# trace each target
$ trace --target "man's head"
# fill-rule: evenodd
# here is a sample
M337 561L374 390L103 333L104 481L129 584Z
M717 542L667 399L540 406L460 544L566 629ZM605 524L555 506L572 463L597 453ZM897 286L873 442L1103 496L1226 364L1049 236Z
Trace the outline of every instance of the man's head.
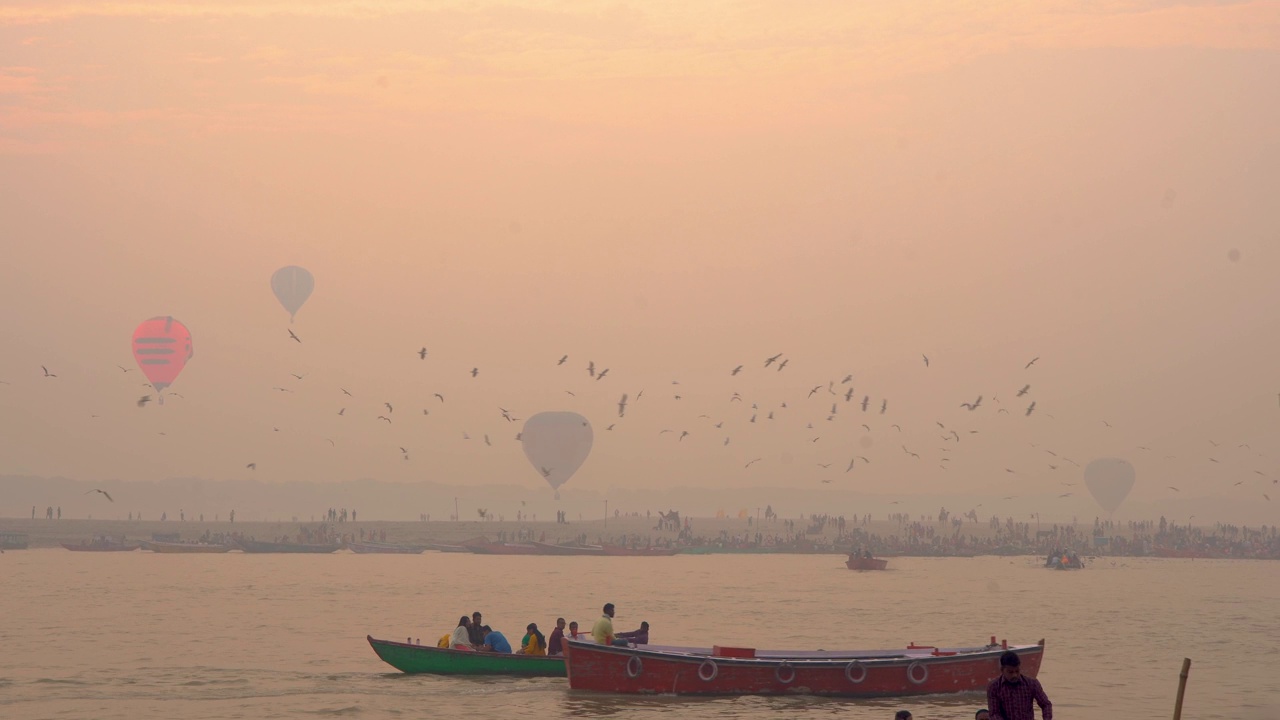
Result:
M603 607L603 614L611 618L615 616L615 606L611 603L606 603Z
M910 711L904 710L900 710L895 713L895 720L912 720L912 715Z
M1012 682L1018 680L1020 676L1020 657L1013 651L1005 651L1000 658L1000 664L1002 677L1006 680Z
M566 626L566 622L564 618L561 617L556 619L556 627L563 631Z
M481 624L482 617L481 612L477 611L472 614L472 621L477 624Z
M578 632L579 624L575 621L569 623L569 629L571 634L576 635Z
M975 713L975 720L989 720L989 710L985 708L980 708Z
M482 637L486 637L493 632L490 626L485 625L481 627Z
M535 633L538 629L536 623L529 623L526 629L528 633Z
M640 625L640 630L642 631L646 631L646 633L649 629L649 623L646 621L642 621Z

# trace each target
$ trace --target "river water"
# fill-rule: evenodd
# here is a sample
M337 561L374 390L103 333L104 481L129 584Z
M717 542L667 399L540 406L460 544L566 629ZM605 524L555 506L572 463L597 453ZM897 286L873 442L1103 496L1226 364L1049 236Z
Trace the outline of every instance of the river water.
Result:
M0 554L0 717L15 720L43 718L154 719L252 718L537 717L704 718L891 718L893 709L908 708L917 720L971 718L983 695L864 701L797 698L639 698L570 692L564 679L456 679L401 675L375 658L364 636L433 643L464 615L480 609L487 622L517 641L529 621L549 632L558 614L589 627L605 601L617 604L619 631L649 620L654 643L811 649L903 647L911 642L943 645L984 644L993 634L1013 642L1048 642L1040 676L1060 718L1171 718L1182 657L1193 658L1183 718L1280 719L1280 565L1265 561L1101 559L1082 572L1048 572L1033 558L893 558L888 572L848 572L839 556L680 556L665 558L512 557L430 554L411 556L157 555L143 552L94 554L43 549Z

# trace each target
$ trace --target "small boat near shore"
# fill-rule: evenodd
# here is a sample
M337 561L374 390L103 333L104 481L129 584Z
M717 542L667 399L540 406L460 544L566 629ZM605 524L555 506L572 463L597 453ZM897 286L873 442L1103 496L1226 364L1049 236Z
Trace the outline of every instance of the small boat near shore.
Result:
M680 552L679 548L671 547L660 547L656 546L644 547L636 547L614 546L606 545L602 547L602 555L613 557L660 557L673 556Z
M851 570L858 570L862 571L873 570L886 570L888 561L884 559L869 557L852 553L846 561L846 567Z
M91 542L85 541L80 544L66 543L60 544L68 550L78 552L129 552L139 550L140 544L95 541Z
M202 543L143 541L142 546L144 550L149 550L156 553L171 554L205 554L226 553L235 548L230 545Z
M530 540L529 544L540 550L538 554L560 556L602 556L606 554L604 547L597 545L559 544L552 544Z
M889 697L981 691L999 672L999 657L1006 649L1019 652L1023 673L1033 678L1038 672L1044 652L1044 641L1031 645L991 644L979 647L944 648L912 645L899 650L799 651L760 651L750 648L715 647L708 649L677 648L645 645L628 647L602 646L590 641L565 639L569 689L610 693L727 696L754 695L809 695L839 697Z
M415 546L376 542L348 542L347 547L357 554L420 554L426 551L427 546Z
M245 553L276 553L299 554L327 554L335 552L342 548L342 544L314 544L270 542L247 540L239 540L238 544Z
M476 554L489 555L542 555L547 554L535 545L531 543L486 543L466 545L468 551Z
M566 668L563 656L555 657L447 649L438 647L376 639L367 635L367 641L381 660L404 673L416 674L532 677L566 677Z

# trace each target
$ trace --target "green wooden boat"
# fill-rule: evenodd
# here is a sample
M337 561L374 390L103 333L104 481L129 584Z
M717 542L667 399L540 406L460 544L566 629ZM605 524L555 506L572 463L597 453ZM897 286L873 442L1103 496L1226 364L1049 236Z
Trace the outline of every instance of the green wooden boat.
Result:
M515 676L524 677L567 677L564 656L553 657L457 650L383 640L367 636L367 640L380 659L404 673L415 674Z

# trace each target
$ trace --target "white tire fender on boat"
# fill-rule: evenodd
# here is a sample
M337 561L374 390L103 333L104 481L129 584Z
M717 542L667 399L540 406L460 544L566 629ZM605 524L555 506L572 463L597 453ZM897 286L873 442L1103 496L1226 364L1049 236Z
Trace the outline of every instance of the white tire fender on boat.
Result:
M927 666L916 660L907 667L907 679L915 685L919 685L927 681L929 673Z
M708 682L712 681L718 676L718 666L712 659L706 659L698 666L698 675L701 680Z
M633 679L638 677L643 672L643 663L640 657L634 655L631 656L626 665L625 670L627 677Z
M781 684L788 684L794 681L796 674L795 670L787 661L783 661L775 670L775 677Z
M852 660L845 668L845 675L847 680L854 684L860 684L866 679L867 673L866 666L857 660Z

